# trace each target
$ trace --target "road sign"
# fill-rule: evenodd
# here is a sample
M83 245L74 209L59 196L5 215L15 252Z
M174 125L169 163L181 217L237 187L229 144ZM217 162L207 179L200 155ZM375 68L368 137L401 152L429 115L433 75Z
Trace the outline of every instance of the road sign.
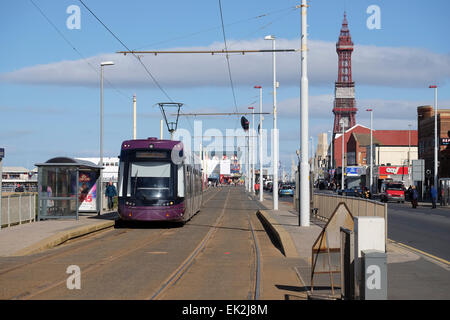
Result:
M0 148L0 159L4 158L4 157L5 151L4 153L4 148Z
M425 179L425 161L424 159L421 159L417 160L412 160L412 180L415 181L424 181Z

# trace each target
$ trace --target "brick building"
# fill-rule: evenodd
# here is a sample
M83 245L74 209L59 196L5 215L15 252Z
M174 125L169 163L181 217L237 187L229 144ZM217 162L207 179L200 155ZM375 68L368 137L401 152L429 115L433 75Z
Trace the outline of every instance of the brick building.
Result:
M353 133L360 134L369 134L370 138L370 128L368 128L357 123L356 125L348 129L344 133L344 163L346 167L349 162L348 156L349 156L347 152L348 142ZM342 167L342 133L337 133L333 141L333 150L334 168Z
M418 159L417 148L417 130L373 130L372 138L372 142L374 146L373 151L373 164L378 165L401 166L410 164L411 160ZM370 129L368 133L360 133L352 132L348 140L347 151L348 165L357 166L366 166L370 165Z
M420 106L417 108L418 126L418 148L419 158L425 160L425 166L427 185L433 180L434 172L434 108L431 106ZM438 178L450 178L450 109L442 109L438 108L437 120L438 136L438 159L439 163L438 170Z

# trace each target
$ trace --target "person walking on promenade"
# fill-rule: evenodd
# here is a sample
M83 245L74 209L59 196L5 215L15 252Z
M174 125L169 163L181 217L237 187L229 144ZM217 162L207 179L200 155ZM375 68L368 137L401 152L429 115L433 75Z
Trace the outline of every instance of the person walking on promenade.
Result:
M112 183L111 180L106 188L105 193L108 199L108 209L112 210L114 205L113 200L113 199L117 194L116 188L115 187Z
M412 206L413 208L417 208L418 194L417 190L415 186L412 186L412 190L411 199Z
M430 192L432 203L432 207L433 209L436 208L437 196L437 190L434 185L431 185Z

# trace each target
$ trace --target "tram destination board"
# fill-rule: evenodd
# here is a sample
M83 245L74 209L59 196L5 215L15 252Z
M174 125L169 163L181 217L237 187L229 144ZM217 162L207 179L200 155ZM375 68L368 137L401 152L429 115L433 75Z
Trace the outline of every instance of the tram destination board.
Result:
M168 152L166 151L139 151L137 152L136 153L136 158L149 158L160 159L164 159L168 157Z

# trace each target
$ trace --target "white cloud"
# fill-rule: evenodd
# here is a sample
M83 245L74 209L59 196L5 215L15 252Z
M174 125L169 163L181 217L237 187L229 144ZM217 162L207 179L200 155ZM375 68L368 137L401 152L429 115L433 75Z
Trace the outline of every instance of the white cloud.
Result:
M353 79L357 85L367 85L405 87L422 87L432 82L443 84L450 79L450 55L436 53L420 48L363 46L356 45L353 55ZM118 87L155 87L150 78L142 67L132 55L124 55L112 53L98 55L85 60L64 61L29 67L6 73L0 74L0 82L13 83L90 86L98 86L98 75L85 61L99 68L100 61L114 60L116 65L105 68L105 78ZM195 54L160 54L156 55L145 55L142 60L163 87L190 88L200 86L230 86L225 55ZM230 56L230 62L235 86L251 86L257 81L264 83L271 83L272 62L271 53L249 53L244 55L236 54ZM310 85L331 85L337 78L337 56L334 42L311 40L309 44L308 65ZM277 76L281 86L299 86L300 76L300 53L277 53ZM230 46L234 49L271 49L271 42L262 40L252 40L250 41L230 41ZM276 46L280 49L294 49L299 47L299 40L277 39ZM222 43L214 43L207 47L172 48L171 50L198 50L223 49Z

